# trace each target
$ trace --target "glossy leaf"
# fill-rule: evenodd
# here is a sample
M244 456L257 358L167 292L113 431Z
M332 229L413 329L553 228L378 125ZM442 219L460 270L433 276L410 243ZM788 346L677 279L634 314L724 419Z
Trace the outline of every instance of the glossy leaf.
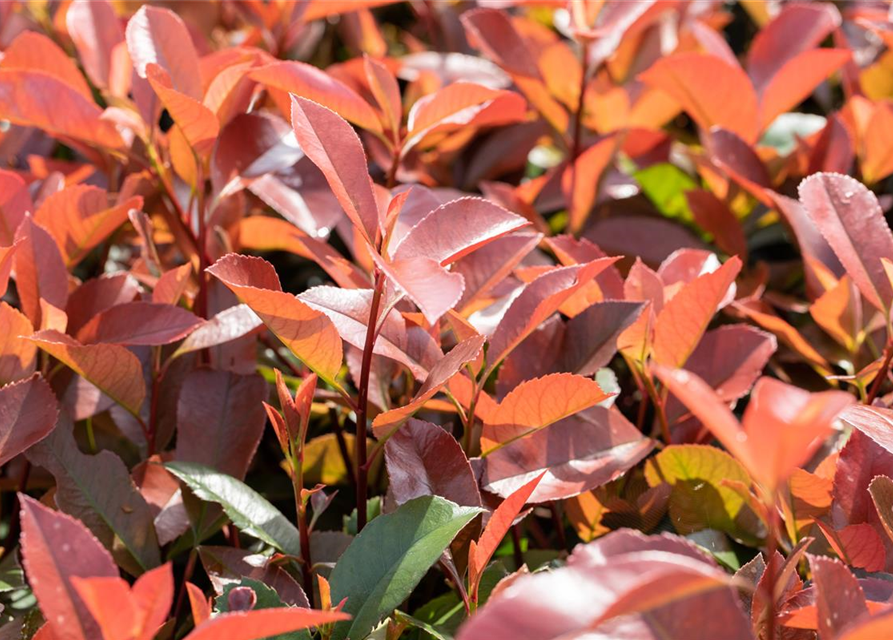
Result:
M385 457L391 489L396 503L400 505L418 497L429 495L442 497L461 506L476 507L483 506L474 473L459 443L443 428L423 420L409 419L406 425L389 438L385 446Z
M156 63L169 75L174 90L195 100L200 100L203 95L198 57L186 25L178 15L169 9L160 7L144 6L128 21L126 31L126 43L136 72L143 78L147 78L147 65Z
M0 70L0 114L11 122L25 126L37 127L53 135L78 141L88 145L109 149L120 149L123 145L122 138L112 122L102 119L102 110L91 100L63 81L44 72L16 69Z
M714 315L731 291L736 277L741 268L741 262L737 257L733 257L717 270L700 276L683 287L663 308L657 316L655 327L653 355L655 361L665 365L677 367L683 366L697 345Z
M881 263L880 258L893 259L893 234L884 219L882 211L875 196L859 182L847 176L823 173L814 175L800 184L800 198L809 217L821 232L867 301L880 309L888 309L893 301L893 290Z
M200 499L220 504L230 519L240 530L289 555L300 557L300 542L297 529L277 509L258 493L237 479L215 470L196 463L179 461L166 464L167 469L185 483Z
M343 610L354 618L348 623L339 623L335 628L333 639L363 637L407 597L461 529L480 513L481 509L458 506L439 497L425 496L406 502L393 513L377 517L358 535L341 557L330 577L333 602L348 598ZM374 556L377 562L371 563L365 560Z
M754 142L758 132L757 112L758 108L757 97L749 79L743 70L718 57L701 53L681 53L659 60L639 77L642 81L667 93L682 106L702 129L707 130L714 126L719 126L734 132L747 142Z
M305 98L292 97L292 123L297 139L305 153L324 175L332 191L348 217L370 244L374 243L381 229L380 217L368 171L365 153L358 137L349 124L337 114L323 106Z
M619 413L597 406L504 446L486 456L481 484L486 491L505 497L545 471L545 475L529 501L538 503L561 498L567 498L602 485L620 476L644 458L654 448L654 442L644 436Z
M473 600L477 601L477 593L483 572L502 540L510 530L514 522L542 478L544 474L541 474L508 496L492 514L483 532L477 542L472 541L469 552L469 574L468 581Z

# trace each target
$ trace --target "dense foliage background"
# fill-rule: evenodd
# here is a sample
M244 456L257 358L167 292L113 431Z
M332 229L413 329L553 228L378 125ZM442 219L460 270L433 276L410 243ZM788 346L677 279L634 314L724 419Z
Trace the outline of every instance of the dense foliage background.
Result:
M712 640L874 640L893 637L893 236L887 221L893 172L893 24L889 2L606 0L267 0L143 3L120 0L0 1L0 605L0 639L77 640L372 638Z

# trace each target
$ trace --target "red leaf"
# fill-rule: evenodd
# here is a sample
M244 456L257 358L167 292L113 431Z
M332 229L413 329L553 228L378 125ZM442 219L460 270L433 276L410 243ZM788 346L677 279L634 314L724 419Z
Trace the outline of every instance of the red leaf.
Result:
M470 127L494 124L506 124L523 120L526 110L526 103L520 95L510 91L492 89L484 86L466 82L456 82L416 101L409 114L407 124L408 132L402 146L403 153L423 141L426 136L433 133L444 133L465 127Z
M124 34L119 20L109 0L74 0L65 13L67 31L73 42L86 72L92 83L102 89L108 88L111 78L113 50L124 41Z
M481 50L505 70L531 103L556 130L563 133L568 129L569 115L559 102L553 98L541 75L532 47L518 31L507 13L495 9L479 8L462 13L461 20L475 46Z
M399 139L403 112L402 98L399 85L396 78L385 65L371 57L365 55L364 60L365 75L371 92L382 113L382 120L395 139Z
M666 92L681 105L702 129L708 130L714 126L720 126L737 134L748 143L754 143L758 134L758 100L750 80L740 67L733 66L721 58L703 53L681 53L660 59L638 77L645 83Z
M19 494L21 509L23 566L32 589L56 640L93 640L100 635L97 625L72 583L74 577L118 577L118 570L108 553L81 523L67 515L55 512L23 494Z
M848 525L836 531L828 525L818 520L814 522L822 532L837 555L849 565L870 572L883 571L886 565L886 554L882 538L870 524L864 523Z
M382 126L378 116L373 108L353 89L324 71L308 64L296 61L284 61L271 64L252 71L250 76L256 81L273 88L306 99L331 110L344 119L362 128L375 132L382 132Z
M77 338L83 344L105 343L110 344L156 346L168 344L181 340L201 324L201 320L189 311L169 304L137 301L114 306L94 316L78 333Z
M55 395L47 382L37 374L29 378L0 388L0 465L4 464L46 437L55 427L59 412Z
M197 101L202 99L203 94L199 61L190 33L182 19L170 9L151 6L143 6L128 21L126 31L126 40L131 59L138 75L143 78L147 78L147 65L154 63L166 71L170 78L174 90Z
M260 317L271 331L300 359L324 380L333 384L342 363L341 338L329 319L322 313L312 309L292 295L282 291L276 272L269 263L259 258L229 254L208 268L208 272L218 278Z
M723 399L699 377L687 371L670 369L659 366L654 371L664 384L713 434L728 451L742 463L752 476L768 490L773 489L814 453L831 431L833 421L854 399L846 392L830 391L811 394L806 391L770 378L761 378L755 385L741 426Z
M713 317L733 290L735 279L741 268L741 260L734 256L717 270L700 276L686 285L668 301L658 315L655 326L653 354L656 362L677 367L682 367L696 347Z
M450 201L433 210L412 227L392 250L393 260L403 260L415 257L426 257L444 266L454 262L494 240L528 225L528 221L484 199L468 197Z
M13 257L18 295L22 309L32 322L35 328L42 327L42 315L40 301L42 300L59 309L65 309L68 297L68 274L57 245L47 231L38 225L29 217L22 223L16 234L17 249Z
M177 443L175 457L178 461L197 462L240 479L244 478L262 436L265 422L265 415L261 403L267 396L266 384L259 375L242 376L229 372L198 369L187 375L181 386L177 411Z
M749 50L747 69L756 88L761 94L785 65L800 54L817 46L842 22L836 6L824 4L803 4L797 3L784 6L775 18L756 34Z
M323 106L309 100L292 96L292 125L299 143L307 156L323 173L333 193L349 218L371 245L381 231L381 221L364 150L358 137L348 123L335 113Z
M15 238L16 231L25 217L26 212L35 210L27 185L19 175L13 172L5 170L0 170L0 209L0 245L12 245Z
M427 322L432 325L439 321L440 317L455 306L461 298L464 288L464 280L462 275L448 271L435 260L423 256L419 256L388 262L374 255L375 263L394 285L421 309Z
M483 533L477 542L472 541L470 549L468 566L469 574L468 580L470 594L473 602L477 602L480 580L484 570L521 511L545 474L544 472L509 495L492 514Z
M881 258L893 259L893 234L886 222L876 196L857 180L844 175L821 173L811 176L802 182L799 187L800 199L809 217L818 228L866 299L878 309L888 309L893 301L893 289L882 265Z
M703 338L686 363L685 368L707 382L725 402L733 402L748 393L776 349L775 337L745 324L737 324L718 328L705 334ZM680 415L683 411L677 400L672 395L666 406L667 415L672 418Z
M183 342L172 357L178 356L227 343L250 333L259 327L263 326L263 321L252 311L248 305L240 304L222 311L210 319L199 325Z
M66 311L68 315L68 325L67 330L74 336L91 319L96 315L115 306L133 301L139 291L139 285L135 278L127 272L110 275L106 275L86 281L72 293L66 306Z
M102 629L104 640L151 640L167 618L173 601L174 583L171 564L167 563L140 576L131 588L127 582L116 577L73 578L72 582L86 605Z
M808 555L815 590L819 638L823 640L833 640L845 626L868 613L866 598L856 577L839 561L830 558Z
M618 258L602 258L582 265L558 268L543 274L527 285L511 304L491 337L487 358L488 362L487 375L525 338L560 307L570 297L615 262Z
M437 495L463 506L481 506L481 498L474 473L459 443L440 426L425 421L410 418L405 426L388 439L385 446L385 454L391 491L397 504L402 504L414 498L427 495Z
M33 331L33 326L26 316L4 302L0 301L0 385L21 380L29 376L35 371L37 346L21 337L31 335Z
M1 69L16 69L24 71L38 71L43 72L63 82L76 91L87 100L92 102L93 98L90 89L74 61L54 42L43 34L33 31L22 31L4 51L4 56L0 64Z
M701 229L713 235L713 242L723 251L731 255L746 257L748 252L747 241L740 223L728 206L711 192L704 190L698 189L686 192L686 199L695 221Z
M741 612L737 594L729 588L729 577L704 556L693 544L669 535L647 537L636 532L626 530L612 533L595 542L577 546L564 568L517 577L509 588L502 589L459 629L456 640L482 640L490 638L511 638L515 640L554 640L589 636L609 638L678 638L713 637L734 640L752 638L749 622ZM626 617L604 624L605 620L616 616ZM709 610L710 616L697 615ZM647 611L647 617L635 615Z
M379 414L373 422L373 429L376 436L380 439L387 438L390 433L397 429L412 415L417 411L445 385L467 363L475 359L481 353L485 340L480 335L467 338L457 345L431 368L422 385L408 404Z
M146 393L141 363L136 357L124 347L111 344L82 345L72 338L55 330L46 330L36 333L28 339L34 342L42 349L59 360L75 372L93 384L134 415L138 414Z
M846 49L817 49L810 51L806 51L787 61L760 91L760 126L763 130L772 123L777 116L797 106L812 94L819 84L851 60L852 52ZM802 42L802 36L798 35L794 40Z
M120 149L123 145L123 141L113 122L101 118L103 112L93 101L85 97L69 85L55 77L40 71L10 70L0 70L0 116L15 124L36 127L52 135L75 140L86 144L109 149Z
M217 640L222 637L231 640L259 640L272 636L317 626L351 618L348 614L335 611L321 611L297 608L275 608L250 611L219 614L201 625L188 635L184 640Z
M506 497L531 480L545 471L545 476L529 501L538 503L571 497L616 479L644 458L654 448L654 442L645 437L618 412L597 406L499 448L486 457L481 484L485 490Z
M310 307L323 313L331 320L343 340L361 351L364 347L367 323L370 316L370 306L373 293L371 289L343 289L327 286L317 286L299 295L299 299ZM407 330L406 323L398 314L390 313L380 324L379 335L375 342L373 353L399 362L407 366L416 378L424 379L435 362L440 359L442 353L430 338L419 348L419 344L414 344Z

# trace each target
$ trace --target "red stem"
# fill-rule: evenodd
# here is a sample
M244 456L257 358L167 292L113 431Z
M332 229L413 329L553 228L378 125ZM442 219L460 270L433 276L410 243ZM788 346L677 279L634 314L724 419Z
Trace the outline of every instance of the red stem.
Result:
M365 526L367 521L368 470L366 465L367 449L367 424L369 379L380 304L384 286L384 278L382 273L376 271L375 278L375 286L371 304L363 353L358 394L355 452L357 520L357 530L358 534Z
M884 351L882 364L873 382L866 400L866 404L871 405L878 395L884 380L886 378L893 360L893 339L889 339L887 343Z

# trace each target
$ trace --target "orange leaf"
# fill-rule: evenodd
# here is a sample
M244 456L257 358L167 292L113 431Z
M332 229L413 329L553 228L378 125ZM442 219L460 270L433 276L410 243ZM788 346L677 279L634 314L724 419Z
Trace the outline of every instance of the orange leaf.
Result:
M301 360L324 380L334 386L339 387L335 379L342 365L342 349L341 338L331 321L322 313L312 309L291 294L283 292L274 268L263 259L233 254L228 254L208 268L208 272L218 278L258 315L272 332Z
M664 91L677 101L699 126L704 130L719 126L734 132L747 142L754 143L759 132L757 119L758 105L757 97L749 78L740 67L733 66L721 58L712 55L699 53L681 53L669 57L661 58L639 77L644 83Z
M197 100L173 88L170 76L157 64L149 63L146 69L148 80L163 105L186 140L199 158L205 159L209 156L219 134L219 121L213 111Z
M94 103L68 84L42 71L20 70L0 70L0 116L15 124L36 127L51 135L69 138L91 145L111 149L120 149L123 145L123 141L113 122L102 119L102 110Z
M208 620L187 636L184 640L218 640L222 638L229 640L260 640L272 636L348 619L351 617L347 614L335 611L321 611L299 608L273 608L220 614Z
M477 542L472 541L469 551L468 575L469 590L472 601L477 602L480 579L486 567L502 540L511 528L516 518L539 483L545 475L545 471L515 491L500 504L491 516L484 531Z
M143 203L142 197L134 196L114 206L109 207L109 196L106 191L95 186L75 185L55 193L45 199L34 215L35 222L45 228L57 243L66 265L70 267L81 261L87 253L104 240L128 219L128 210L141 208Z
M112 344L82 345L71 337L54 330L44 330L27 338L98 388L134 415L138 414L146 393L142 367L138 358L124 347Z
M714 272L705 274L684 285L678 293L664 305L657 317L655 327L653 353L654 361L664 365L681 367L695 349L713 317L734 286L734 281L741 267L741 260L735 256Z
M484 422L481 438L483 456L500 447L531 434L552 424L607 399L611 395L604 392L594 380L582 376L566 373L556 373L521 383L504 398L497 408Z
M4 55L0 64L0 69L13 69L37 71L42 71L54 77L68 85L92 103L93 99L90 89L74 61L55 43L45 35L34 31L22 31L4 51Z

